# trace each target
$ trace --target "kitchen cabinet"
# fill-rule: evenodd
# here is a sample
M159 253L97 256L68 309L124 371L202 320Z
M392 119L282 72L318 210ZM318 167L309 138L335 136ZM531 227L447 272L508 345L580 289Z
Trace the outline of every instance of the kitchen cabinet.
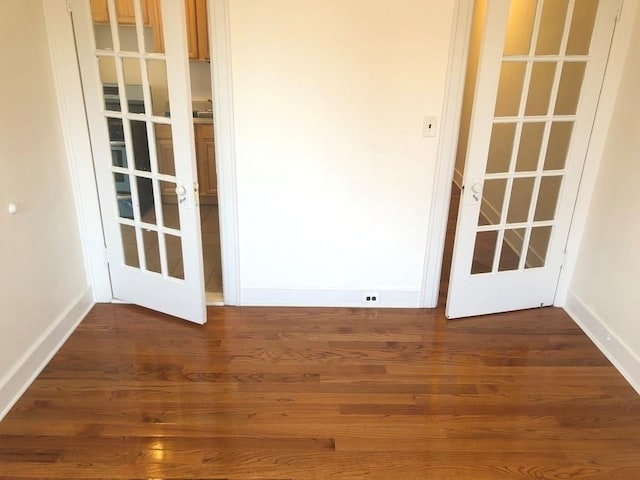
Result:
M132 0L117 0L115 2L118 21L119 24L130 25L135 25L135 18L133 2ZM107 4L107 0L91 0L91 5L93 21L95 23L109 23L109 16ZM143 15L143 23L147 26L150 22L148 0L141 0L141 7Z
M194 128L195 134L196 156L200 204L217 204L217 183L214 132L212 124L195 124ZM156 144L159 172L164 174L175 175L174 162L174 152L170 125L156 125ZM176 198L173 184L165 184L162 191L163 202L176 203Z
M185 0L185 8L187 27L188 52L190 60L198 60L207 61L210 59L209 50L207 16L207 4L206 0ZM164 44L161 25L161 17L159 7L159 0L149 0L151 3L151 22L154 27L154 43L157 52L164 52Z
M200 197L200 202L204 204L217 204L217 181L215 151L214 132L212 124L195 124L196 149L196 153L198 169L198 178Z

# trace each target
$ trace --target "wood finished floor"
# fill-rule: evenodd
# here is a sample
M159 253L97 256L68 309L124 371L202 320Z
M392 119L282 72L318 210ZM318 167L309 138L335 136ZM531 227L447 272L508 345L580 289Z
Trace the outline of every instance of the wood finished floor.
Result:
M640 398L562 310L549 308L447 322L441 310L412 310L297 308L209 308L209 323L201 328L135 306L97 305L0 425L0 479L284 479L575 480L634 480L640 478Z

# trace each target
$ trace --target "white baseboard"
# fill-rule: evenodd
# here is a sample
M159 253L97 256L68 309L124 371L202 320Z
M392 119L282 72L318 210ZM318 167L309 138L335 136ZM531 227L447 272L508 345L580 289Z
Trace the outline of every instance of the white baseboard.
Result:
M78 299L70 304L66 311L62 313L21 358L5 378L0 384L0 421L5 416L56 353L94 305L93 292L89 287Z
M310 289L306 290L282 289L266 289L244 288L241 292L241 306L284 306L307 307L350 307L393 308L420 308L421 291L386 291L376 290L369 293L376 293L378 297L378 303L365 304L363 297L366 291L356 290L320 290Z
M636 353L631 350L627 344L608 328L605 321L597 314L580 298L569 290L564 308L570 316L624 377L640 395L640 359Z

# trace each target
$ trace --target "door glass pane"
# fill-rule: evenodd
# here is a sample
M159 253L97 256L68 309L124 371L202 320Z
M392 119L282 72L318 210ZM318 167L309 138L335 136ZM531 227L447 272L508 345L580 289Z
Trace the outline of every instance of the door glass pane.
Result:
M525 268L532 268L545 267L547 252L550 240L551 228L549 225L544 227L536 227L532 228L529 246L525 264Z
M164 41L162 21L161 1L157 0L148 3L149 26L144 28L145 44L145 49L147 53L164 53Z
M568 0L545 0L543 8L541 21L536 48L536 55L559 55L561 42L563 34L568 6Z
M136 239L136 231L134 227L127 225L121 224L120 227L122 242L123 246L124 260L125 264L132 267L139 268L139 264L138 249Z
M165 227L171 228L179 230L180 228L180 224L178 202L177 196L175 192L176 187L176 183L162 181L159 182L162 195L163 222Z
M598 0L580 0L575 3L566 52L567 55L585 55L589 53L589 49L598 6Z
M556 66L557 62L535 62L533 66L527 101L525 111L525 115L529 116L538 115L546 115L548 111L555 74Z
M545 123L540 122L533 123L523 123L522 130L516 166L516 172L529 171L536 171L541 151Z
M139 52L137 34L135 23L135 16L133 0L116 0L120 45L120 49L124 51Z
M137 178L138 198L140 206L140 215L141 221L153 225L157 224L156 218L154 197L153 192L153 182L150 178L138 177Z
M480 225L495 225L500 223L501 215L505 193L507 180L505 179L488 179L490 180L485 180L482 193L482 199L478 224Z
M113 50L113 42L110 21L110 17L106 1L92 0L91 3L91 8L94 30L94 36L97 49L108 50Z
M516 125L515 123L508 123L502 124L500 123L493 126L486 169L487 173L499 173L508 172L512 156Z
M118 213L121 218L132 219L134 218L133 209L133 204L131 192L131 178L129 174L114 172L114 182L116 193L116 198L118 209Z
M135 168L141 171L150 172L151 170L150 157L148 145L146 122L142 121L132 120L130 121L135 163Z
M526 222L528 218L535 178L533 177L527 177L523 178L514 178L513 183L509 208L507 216L507 223L517 223Z
M477 232L471 271L472 274L487 273L492 271L493 261L495 254L498 232L496 231L488 231L484 232Z
M181 238L177 236L166 234L165 238L167 253L168 273L171 277L184 280L184 270L182 252L182 247Z
M98 58L98 66L103 89L103 96L105 104L105 110L118 112L121 111L119 96L119 90L116 70L115 57L102 56Z
M518 270L519 264L525 232L525 229L506 229L504 235L503 244L499 264L498 271Z
M157 156L159 173L166 175L175 176L175 170L172 132L171 125L157 124L155 126Z
M556 208L558 201L559 194L562 181L562 176L552 176L548 177L542 177L538 197L534 219L534 221L545 221L554 220Z
M544 166L544 170L557 170L564 169L565 167L568 151L571 139L574 122L554 122L552 125L550 135Z
M142 84L140 61L138 58L122 58L125 85L127 86L127 100L130 102L137 99L138 101L143 99L141 84ZM137 86L139 87L136 89L129 88L133 85ZM142 113L136 111L136 109L133 109L133 113ZM135 98L128 98L133 97Z
M529 53L537 2L536 0L512 0L510 8L507 30L504 52L504 55L526 55Z
M166 63L164 60L148 60L147 63L148 75L150 84L152 105L152 114L159 116L169 116L170 109L169 102Z
M576 114L586 67L586 62L565 62L563 66L561 78L555 108L555 115L572 115Z
M143 239L145 251L146 265L147 270L152 272L161 273L160 254L158 240L158 233L152 230L144 229L143 232Z
M514 116L518 114L522 94L526 63L522 62L503 62L501 70L497 97L496 102L495 116Z

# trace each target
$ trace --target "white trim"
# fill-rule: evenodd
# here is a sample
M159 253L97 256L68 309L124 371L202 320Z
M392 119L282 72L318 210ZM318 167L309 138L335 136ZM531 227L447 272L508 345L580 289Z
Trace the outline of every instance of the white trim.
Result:
M229 305L241 305L240 284L239 233L236 170L233 89L229 16L228 0L213 0L208 2L208 13L210 22L209 35L211 73L213 92L214 122L216 157L216 166L218 182L218 199L224 304Z
M628 0L623 3L622 14L615 28L600 98L596 114L574 210L573 217L565 250L566 256L560 276L553 305L562 307L566 303L570 284L575 270L580 246L601 160L603 155L619 87L622 76L627 54L629 48L639 0Z
M640 394L640 359L626 343L614 333L607 328L607 322L591 309L589 305L571 291L567 295L565 309L574 321L595 344L636 391Z
M52 323L40 337L22 356L0 384L0 421L5 416L61 347L94 305L92 288L88 289L74 301L70 303L69 307Z
M73 29L65 0L52 0L43 3L50 56L67 159L71 178L85 268L89 283L93 289L94 300L98 302L109 302L112 298L112 294L109 273L103 254L105 247L101 213L98 200L94 168L79 71L77 62Z
M447 87L442 118L442 124L437 153L427 241L422 284L420 307L433 308L437 306L440 284L440 280L452 183L454 172L465 80L468 50L472 24L473 0L459 0L454 17L449 55L449 63L446 82Z
M376 291L379 300L376 304L366 305L363 300L364 291L356 290L274 289L243 288L241 293L243 306L279 306L302 307L350 307L373 308L416 308L420 307L421 291Z

